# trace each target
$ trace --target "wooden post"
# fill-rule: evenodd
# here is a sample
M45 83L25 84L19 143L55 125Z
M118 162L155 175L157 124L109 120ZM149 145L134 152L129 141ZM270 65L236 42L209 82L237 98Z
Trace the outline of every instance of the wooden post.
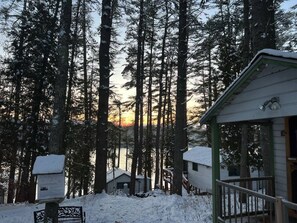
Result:
M218 200L219 202L218 192L216 188L216 180L221 178L220 177L220 140L219 127L217 123L215 116L211 121L211 126L212 146L212 187L213 201L212 199L213 205L212 203L213 209L213 223L219 222L218 221L218 217L219 213L218 206L219 208Z
M58 223L58 212L59 204L56 202L49 202L45 204L45 221L43 222L48 223L48 219L49 220L50 220L49 222L54 223Z
M283 206L282 197L276 197L275 208L275 213L276 223L281 223L285 222L282 220L284 219L283 216Z
M269 127L269 131L270 153L270 175L273 176L273 179L270 186L269 192L271 192L271 193L267 195L274 196L275 196L275 157L274 142L273 131L273 127L271 123L270 123Z

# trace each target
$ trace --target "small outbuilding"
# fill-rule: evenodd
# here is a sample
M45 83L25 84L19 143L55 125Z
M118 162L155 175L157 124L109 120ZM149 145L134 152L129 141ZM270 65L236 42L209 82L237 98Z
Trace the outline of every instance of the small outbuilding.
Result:
M40 203L47 202L58 202L63 200L65 195L65 176L64 172L65 162L65 155L56 155L52 154L45 156L38 156L34 164L32 174L37 176L37 196L36 201L37 199Z
M129 192L131 177L131 173L127 171L117 168L113 169L112 169L107 172L107 187L106 185L107 191L105 191L109 194L113 193L117 191L120 191L126 194L130 193ZM140 193L144 192L145 180L144 176L140 175L136 175L135 189L135 193ZM148 192L151 188L151 179L147 177L147 190Z
M198 146L192 148L183 154L183 159L186 163L187 167L187 175L189 183L194 187L201 193L212 193L212 152L210 147ZM222 156L220 154L220 175L222 180L238 178L240 174L239 166L231 166L227 167L223 162ZM250 167L251 177L259 177L259 171L254 171ZM257 191L259 185L253 184L253 189Z

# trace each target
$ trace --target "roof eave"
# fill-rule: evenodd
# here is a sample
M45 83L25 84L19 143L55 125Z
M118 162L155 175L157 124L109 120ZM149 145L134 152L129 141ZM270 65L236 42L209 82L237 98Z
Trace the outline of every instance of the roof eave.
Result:
M206 112L201 118L200 120L200 124L205 124L207 123L214 117L218 114L218 112L236 91L241 87L243 83L247 81L255 72L260 71L259 67L264 64L269 63L270 63L297 68L297 64L295 59L289 58L284 58L267 54L263 52L256 55L249 65L241 72L239 76L224 92L217 100ZM288 62L290 61L294 61L294 63L292 62Z
M224 104L241 85L243 83L250 77L252 73L257 70L261 63L260 62L263 56L261 56L263 55L259 56L257 60L252 63L242 71L238 78L233 82L217 100L206 112L201 118L200 120L200 124L205 124L211 120L216 115L218 111Z

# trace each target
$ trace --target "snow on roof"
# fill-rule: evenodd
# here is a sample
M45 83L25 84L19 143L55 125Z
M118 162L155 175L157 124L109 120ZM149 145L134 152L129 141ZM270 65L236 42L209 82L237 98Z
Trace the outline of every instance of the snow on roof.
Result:
M198 146L194 147L183 154L183 158L184 160L196 163L207 166L211 167L212 165L212 159L211 148L209 147ZM220 155L220 159L222 163L222 159Z
M50 154L52 155L43 156L39 156L37 157L33 167L33 172L32 170L33 175L49 174L53 174L62 173L64 169L65 159L65 155L60 155Z
M297 53L293 52L283 51L272 49L262 49L264 50L260 50L255 57L256 57L260 54L266 54L271 56L282 57L292 59L297 59Z
M124 170L119 168L115 168L114 171L114 176L113 173L113 169L107 171L107 183L111 182L112 180L117 178L124 174L130 177L131 175L132 174L128 171L126 171ZM142 175L138 175L137 174L136 179L144 179L144 176ZM148 179L150 178L148 177L147 177Z
M117 168L115 168L113 172L113 169L112 169L108 171L107 172L107 183L113 180L114 179L115 179L124 174L129 176L130 178L131 174L131 173L127 171ZM113 174L114 171L114 176Z

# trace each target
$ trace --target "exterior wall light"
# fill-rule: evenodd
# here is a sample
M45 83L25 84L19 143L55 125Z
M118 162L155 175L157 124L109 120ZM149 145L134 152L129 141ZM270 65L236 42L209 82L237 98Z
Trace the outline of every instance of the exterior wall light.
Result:
M281 108L281 106L279 102L279 97L272 97L271 99L266 101L261 105L259 107L260 110L265 111L267 107L271 110L277 110Z

